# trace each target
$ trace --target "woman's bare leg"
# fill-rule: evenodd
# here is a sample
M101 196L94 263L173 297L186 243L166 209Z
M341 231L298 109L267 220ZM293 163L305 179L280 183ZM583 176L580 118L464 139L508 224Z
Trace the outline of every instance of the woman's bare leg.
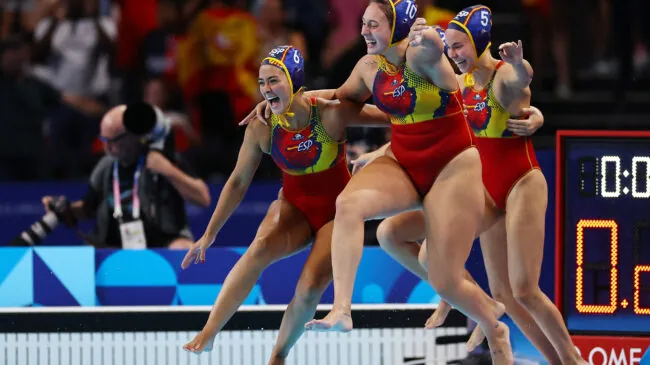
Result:
M284 314L278 335L269 364L274 365L283 365L291 349L305 331L304 324L314 316L318 304L324 291L332 280L331 253L331 248L333 225L333 221L323 226L316 234L311 251L306 261L295 291L295 295Z
M395 259L417 276L424 280L428 280L427 267L426 244L419 245L416 241L421 241L426 233L424 214L420 211L402 213L384 220L377 229L377 236L380 246ZM497 210L491 198L486 191L485 196L486 207L476 236L488 229L499 219L501 214ZM440 300L438 307L425 323L426 328L431 329L441 326L446 319L452 308L446 301ZM494 310L499 316L505 312L505 306L493 300ZM470 273L465 270L465 277L475 283ZM415 262L414 253L420 265ZM415 252L416 247L420 252Z
M482 182L480 158L476 149L469 149L458 156L445 167L424 200L423 205L426 220L427 238L427 252L429 281L437 292L452 305L479 324L488 339L494 364L513 364L514 360L509 340L509 328L503 323L498 321L497 315L493 310L489 296L476 285L464 277L464 267L484 212L484 192Z
M525 308L518 303L513 296L508 274L508 254L505 220L503 216L495 225L480 236L480 241L491 292L494 299L505 305L506 312L525 335L542 354L551 365L562 365L560 357L551 343ZM482 342L484 337L477 326L468 343L468 350L472 350Z
M255 238L245 253L233 267L226 278L213 306L206 324L200 333L191 341L184 346L185 349L193 352L210 351L215 336L243 303L264 270L274 262L290 255L307 246L311 239L312 235L310 226L303 214L295 207L284 199L278 199L271 204L265 217L259 227Z
M306 324L306 329L320 331L333 331L346 332L352 330L351 308L352 294L357 270L362 256L364 233L364 220L380 218L394 215L401 212L418 208L420 204L420 199L411 181L400 165L393 159L384 155L372 162L353 177L337 200L337 208L334 225L332 248L332 260L335 298L333 308L327 316L320 320L313 320Z
M402 213L392 217L387 218L379 224L377 231L377 238L380 245L390 256L422 280L428 281L428 276L426 266L426 257L424 263L419 257L420 252L426 255L426 250L421 250L424 245L419 244L424 238L426 233L424 215L421 210ZM440 300L438 306L426 323L425 327L431 329L437 327L442 324L450 312L452 308L446 301ZM467 271L465 276L473 280Z
M421 245L419 242L423 241L426 233L424 216L422 212L418 211L405 212L392 217L387 218L381 222L377 229L377 239L381 248L389 254L390 256L415 275L424 280L428 280L426 268L421 266L418 257Z
M536 170L530 173L520 180L509 195L505 221L508 240L508 265L509 279L514 298L530 313L546 336L552 343L561 360L562 364L587 364L581 358L572 342L566 327L559 311L553 303L540 289L539 282L544 248L545 216L547 205L547 187L545 178L540 171Z

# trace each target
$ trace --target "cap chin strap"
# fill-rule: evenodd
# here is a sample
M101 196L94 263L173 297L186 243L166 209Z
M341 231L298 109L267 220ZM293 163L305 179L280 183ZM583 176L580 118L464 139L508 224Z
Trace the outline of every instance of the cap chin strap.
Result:
M284 112L282 112L279 116L280 125L287 128L290 127L290 123L288 121L287 117L289 117L293 118L295 115L295 113L291 111L291 107L294 100L295 96L296 95L304 89L302 87L295 92L297 93L292 93L291 97L290 95L290 100L288 105Z
M476 63L470 71L466 74L465 79L466 84L471 87L475 85L475 80L473 76L473 72L477 70L478 70L478 64L480 57L482 57L485 52L490 48L491 44L491 41L487 46L485 50L480 54L482 55L477 55ZM470 34L470 39L472 39L471 35ZM475 49L474 47L475 51L476 53L476 47Z

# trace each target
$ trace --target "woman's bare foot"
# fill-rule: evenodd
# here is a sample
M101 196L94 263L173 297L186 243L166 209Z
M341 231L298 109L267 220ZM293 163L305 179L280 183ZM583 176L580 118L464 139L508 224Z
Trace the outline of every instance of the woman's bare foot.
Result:
M425 329L433 329L438 327L442 325L446 319L452 308L450 304L443 300L441 300L438 305L438 306L431 316L427 320L425 324Z
M210 352L213 348L214 339L217 334L211 334L203 330L197 334L192 341L188 342L187 344L183 346L183 349L194 353L199 354L203 352Z
M495 327L490 332L488 338L488 342L492 359L492 363L496 365L514 365L514 357L510 342L508 326L504 323L499 321Z
M485 335L480 326L476 326L473 331L466 345L467 351L471 352L483 342L485 338ZM504 314L506 310L505 305L499 302L494 301L493 313L496 315L497 319L501 318Z
M313 319L305 325L305 329L308 330L320 332L349 332L353 329L353 324L350 312L345 312L341 310L336 310L332 309L324 318L319 320Z

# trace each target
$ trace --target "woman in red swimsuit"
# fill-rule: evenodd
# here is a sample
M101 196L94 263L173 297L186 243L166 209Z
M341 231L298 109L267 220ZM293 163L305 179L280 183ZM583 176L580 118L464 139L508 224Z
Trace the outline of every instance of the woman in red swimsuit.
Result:
M314 320L305 325L308 329L322 331L348 331L352 329L351 310L352 291L363 246L363 220L380 218L423 207L427 224L427 244L432 255L428 255L429 281L441 296L479 324L486 334L495 360L499 363L511 364L513 360L506 325L499 321L491 299L480 288L464 277L464 266L483 212L484 202L480 158L474 144L474 137L463 114L462 97L451 65L443 54L443 42L434 30L425 26L423 18L415 22L416 4L411 0L371 0L363 16L362 34L366 40L368 52L357 64L346 82L334 92L334 98L363 101L372 95L376 105L391 117L392 143L386 155L375 160L354 176L337 199L332 251L335 299L332 311L323 320ZM412 38L406 39L410 29Z
M299 50L290 46L282 46L272 50L260 67L258 80L261 94L270 104L273 114L270 125L253 122L247 128L236 166L223 189L213 215L203 236L191 247L182 263L183 268L199 261L204 262L206 250L214 241L219 231L244 197L263 155L268 153L283 171L283 186L279 198L272 203L251 245L231 270L223 284L206 324L200 333L183 348L198 353L211 350L214 338L247 297L264 269L274 262L299 251L313 241L312 249L301 274L294 296L285 313L270 364L283 364L291 348L304 331L304 323L313 317L323 292L329 284L332 278L330 249L336 198L350 180L345 151L345 130L348 125L389 124L389 118L374 106L342 101L331 101L306 96L303 91L304 62Z
M451 21L446 33L447 53L463 74L459 76L464 102L468 110L468 121L475 134L481 157L486 195L486 209L479 233L492 295L505 305L505 309L526 335L544 355L551 364L585 364L573 345L558 310L538 286L542 260L547 192L546 182L537 162L526 124L514 120L530 102L530 90L528 86L532 78L532 68L523 58L521 43L505 43L498 48L502 60L494 59L489 51L491 23L490 8L478 5L464 9ZM379 226L378 235L387 251L399 252L398 256L413 254L413 244L408 242L416 239L426 231L425 222L421 213L413 212L387 219ZM482 340L478 328L467 345L470 349L479 344ZM428 322L429 326L440 325L444 319L444 313ZM423 263L426 257L427 246L422 244L421 255Z

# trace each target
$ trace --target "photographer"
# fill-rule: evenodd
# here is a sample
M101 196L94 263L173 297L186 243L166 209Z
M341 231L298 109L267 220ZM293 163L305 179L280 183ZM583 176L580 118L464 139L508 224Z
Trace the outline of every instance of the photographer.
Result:
M89 189L81 200L68 204L60 198L44 197L42 201L49 213L51 209L71 227L77 220L96 217L98 223L88 239L93 246L133 248L168 247L174 249L187 249L194 241L188 226L184 206L184 200L203 207L210 206L210 197L207 185L201 180L190 176L179 168L163 154L161 140L167 138L166 134L160 135L161 114L148 104L140 103L129 107L119 106L112 109L105 115L101 123L100 137L104 143L108 155L99 162L91 175ZM150 123L146 120L158 117L158 121ZM150 132L142 133L143 129Z

